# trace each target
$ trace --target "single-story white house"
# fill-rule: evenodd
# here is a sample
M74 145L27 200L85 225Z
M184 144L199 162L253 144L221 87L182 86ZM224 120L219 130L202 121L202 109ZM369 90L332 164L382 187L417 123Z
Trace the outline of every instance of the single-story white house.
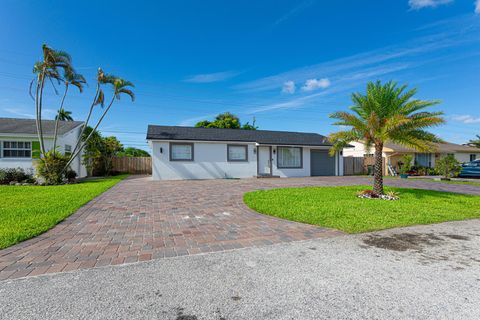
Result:
M37 135L36 123L35 119L0 118L0 168L22 168L25 170L34 170L36 160L40 155L40 146ZM59 121L57 144L60 152L69 154L75 145L80 137L83 122L75 121ZM42 120L42 124L45 140L45 149L50 150L53 146L53 139L55 124L55 120ZM78 177L83 177L87 175L86 167L81 163L80 155L71 164L72 169L77 172Z
M399 164L403 155L407 154L412 155L413 159L412 165L430 168L434 168L436 160L447 155L452 155L461 163L470 162L476 159L480 159L480 149L474 147L446 142L435 144L435 148L428 152L419 152L413 149L392 143L388 143L384 145L383 155L385 168L384 171L387 175L392 175L392 171L398 173L399 171ZM352 142L349 144L353 147L343 149L343 153L344 157L366 157L373 156L374 150L374 145L368 151L363 142Z
M290 132L258 130L226 129L148 125L147 140L152 150L152 174L154 180L207 179L236 178L263 177L285 177L328 176L343 175L343 158L340 152L331 158L328 153L331 146L326 137L315 133Z

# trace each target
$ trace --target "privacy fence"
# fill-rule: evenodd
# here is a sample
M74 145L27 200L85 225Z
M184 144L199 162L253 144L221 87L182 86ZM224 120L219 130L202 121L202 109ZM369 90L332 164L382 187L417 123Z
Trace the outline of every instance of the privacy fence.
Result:
M112 162L113 168L112 170L118 172L134 174L152 174L152 157L115 157Z
M344 175L354 175L369 174L373 174L373 167L375 163L373 156L367 156L365 157L344 157ZM385 157L382 160L382 170L384 175L386 174L385 169Z

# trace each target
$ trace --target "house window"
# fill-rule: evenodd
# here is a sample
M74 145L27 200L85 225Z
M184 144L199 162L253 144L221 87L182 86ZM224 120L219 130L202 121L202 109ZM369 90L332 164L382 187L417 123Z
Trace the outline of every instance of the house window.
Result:
M194 150L193 144L191 143L171 143L170 146L170 160L173 161L193 161L194 157L193 148Z
M415 156L415 164L416 166L425 167L431 167L431 154L429 153L416 153Z
M470 154L470 162L477 160L476 159L476 154Z
M246 145L227 145L227 160L230 161L248 161L248 146Z
M71 145L65 145L64 150L65 155L69 156L71 155L72 147Z
M278 168L302 168L302 148L298 147L277 147L277 164Z
M4 141L3 144L3 148L2 152L4 158L31 158L31 142L17 141Z

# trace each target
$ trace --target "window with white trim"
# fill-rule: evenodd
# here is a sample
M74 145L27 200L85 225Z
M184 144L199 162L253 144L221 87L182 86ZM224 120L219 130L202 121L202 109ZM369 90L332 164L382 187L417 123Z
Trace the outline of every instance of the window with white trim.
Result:
M475 159L476 161L476 154L470 154L470 162L474 161Z
M227 145L227 160L230 161L248 161L248 146L246 145Z
M7 158L31 158L31 142L29 141L3 141L2 152L2 157Z
M170 160L173 161L193 161L193 144L189 143L171 143L170 146Z
M298 147L277 147L277 164L278 168L302 168L302 148Z
M70 145L65 145L64 148L64 152L66 156L67 154L67 156L71 155L72 150L72 146Z

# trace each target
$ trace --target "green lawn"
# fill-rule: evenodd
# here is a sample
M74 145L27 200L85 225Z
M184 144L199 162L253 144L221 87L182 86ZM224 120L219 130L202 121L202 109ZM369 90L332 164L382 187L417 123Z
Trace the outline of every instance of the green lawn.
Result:
M264 190L249 192L244 195L244 201L252 209L261 213L289 220L338 229L350 233L357 233L418 224L427 224L455 220L460 220L472 218L480 218L480 196L464 195L426 190L386 187L386 191L395 191L400 193L400 200L394 201L363 199L356 197L356 192L372 188L365 186L357 186L353 187L311 187Z
M79 208L95 197L102 193L126 177L126 175L89 180L76 184L53 186L0 186L1 201L0 202L0 249L5 248L14 244L38 235L48 230L73 213Z

